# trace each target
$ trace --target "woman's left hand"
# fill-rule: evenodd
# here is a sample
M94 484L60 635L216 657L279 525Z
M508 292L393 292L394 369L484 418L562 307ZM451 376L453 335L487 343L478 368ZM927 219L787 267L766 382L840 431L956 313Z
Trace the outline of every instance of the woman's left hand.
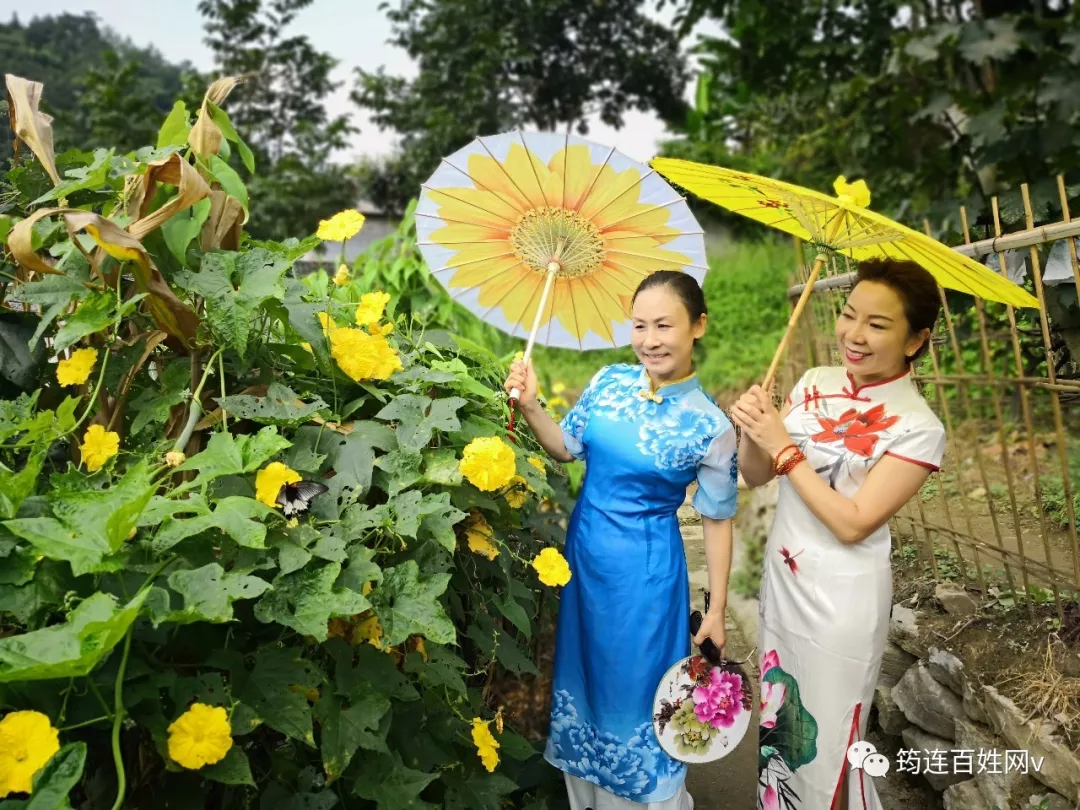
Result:
M747 433L753 442L773 457L792 442L781 416L773 405L771 397L758 385L754 385L736 401L731 412L732 420Z
M726 631L724 613L716 610L710 610L704 616L698 632L693 639L694 646L700 647L706 639L711 639L718 649L722 658L726 641Z

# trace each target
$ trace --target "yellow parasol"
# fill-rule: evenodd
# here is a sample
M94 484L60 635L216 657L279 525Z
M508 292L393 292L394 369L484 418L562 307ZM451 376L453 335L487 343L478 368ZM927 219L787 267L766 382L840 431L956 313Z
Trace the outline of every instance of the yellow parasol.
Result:
M514 336L527 336L526 361L535 343L584 350L625 346L630 342L630 300L641 279L660 269L684 271L701 282L707 269L703 232L681 196L654 171L614 150L569 134L512 132L480 138L446 158L424 186L416 209L418 245L430 269L454 298L489 323Z
M931 273L941 286L1019 307L1038 307L1038 301L1023 289L971 259L926 236L868 209L870 192L863 180L848 184L843 176L833 183L837 196L831 197L812 190L752 174L672 158L655 158L650 165L675 184L727 209L858 261L879 258L914 261ZM763 387L768 388L827 256L822 252L817 258L764 380Z

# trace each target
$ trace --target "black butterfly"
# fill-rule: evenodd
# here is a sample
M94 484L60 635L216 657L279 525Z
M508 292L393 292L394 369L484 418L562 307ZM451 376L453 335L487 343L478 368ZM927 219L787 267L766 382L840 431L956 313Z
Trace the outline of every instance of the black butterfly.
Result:
M275 502L282 507L283 514L287 517L304 514L308 511L311 501L317 496L328 491L328 487L322 484L304 480L291 484L284 484L278 494Z

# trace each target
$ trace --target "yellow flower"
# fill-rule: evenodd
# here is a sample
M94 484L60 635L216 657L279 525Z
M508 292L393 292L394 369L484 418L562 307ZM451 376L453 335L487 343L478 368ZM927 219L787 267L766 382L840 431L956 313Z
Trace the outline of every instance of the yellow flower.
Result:
M339 328L328 313L324 311L316 312L316 315L322 326L324 335L329 336Z
M376 336L355 328L342 328L334 331L331 340L331 354L344 373L357 382L370 379L384 380L403 368L399 355L381 335Z
M500 551L492 542L494 535L493 529L482 514L474 510L466 527L466 538L469 550L490 560L492 560L499 555Z
M556 381L552 387L552 393L555 395L560 395L566 392L566 385L560 381Z
M96 362L98 355L97 349L91 348L83 348L75 351L69 359L61 359L58 364L56 374L58 382L63 386L73 386L85 383Z
M320 220L316 236L323 241L344 241L350 238L360 231L365 221L364 216L354 209L347 209L336 214L328 220Z
M338 286L343 286L349 283L351 276L349 269L346 264L342 263L339 267L333 279L334 284Z
M551 586L561 586L567 584L571 577L571 572L567 561L557 549L549 547L542 550L532 561L532 566L537 572L540 580L543 584Z
M870 191L865 181L861 179L849 184L842 174L834 182L834 190L838 198L843 202L847 202L861 208L868 207L871 199Z
M531 465L546 477L546 468L542 460L536 457L531 456L527 458L527 462Z
M465 448L459 468L464 477L479 489L485 491L494 491L506 487L515 476L515 457L513 449L499 437L483 437L472 440Z
M472 722L472 738L482 763L488 772L494 772L499 762L498 750L500 746L489 729L490 721L483 721L475 717Z
M567 408L569 404L567 400L564 397L556 395L546 400L549 409Z
M222 760L233 745L229 718L224 706L213 707L200 703L196 703L168 727L168 755L178 764L187 769L197 770L208 764L213 764Z
M447 224L431 233L430 241L447 249L447 285L453 293L475 288L479 307L501 312L506 321L528 330L535 318L539 301L538 286L561 237L574 245L573 256L564 256L554 293L557 303L540 316L540 328L546 330L554 318L576 339L582 339L591 332L610 343L613 324L628 325L631 293L641 278L659 268L681 269L692 263L691 257L673 248L673 240L680 232L670 207L656 206L641 190L642 170L634 166L619 168L591 154L589 145L573 144L544 159L521 144L512 144L505 158L497 159L482 152L471 155L463 169L473 182L444 192L429 188L426 195L438 207L436 214Z
M386 336L393 332L394 328L394 322L389 322L381 326L376 323L372 323L368 324L367 329L369 334L375 336Z
M523 506L527 499L527 490L530 489L522 476L516 475L510 481L509 488L504 494L504 498L513 509L519 509Z
M379 291L362 295L356 311L356 322L358 326L363 326L380 320L391 297L387 293Z
M277 507L276 500L283 485L296 483L302 480L301 476L281 462L272 462L258 472L256 480L256 499L272 509Z
M84 434L83 443L80 447L83 460L86 464L89 472L97 472L107 461L118 453L119 447L119 434L107 430L100 424L92 424Z
M356 624L354 629L353 638L354 644L364 641L379 649L384 649L381 640L383 636L383 632L377 616L372 616Z
M177 467L184 463L186 457L184 453L180 451L170 451L165 454L165 462L170 467Z
M0 799L12 793L31 793L33 776L42 768L60 748L58 732L45 714L34 711L16 711L8 714L0 722Z

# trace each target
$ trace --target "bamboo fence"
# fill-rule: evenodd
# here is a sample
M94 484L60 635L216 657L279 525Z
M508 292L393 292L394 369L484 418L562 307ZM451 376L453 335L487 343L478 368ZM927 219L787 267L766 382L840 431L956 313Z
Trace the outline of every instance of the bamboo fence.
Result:
M1036 227L1027 185L1021 188L1027 227L1014 233L1003 233L997 198L992 199L994 237L973 242L966 210L960 212L965 244L954 249L978 260L996 253L999 272L1007 273L1006 251L1027 249L1027 270L1040 310L1020 310L978 300L955 313L957 298L940 290L942 314L928 354L916 370L917 383L947 429L946 463L892 521L893 540L897 551L910 544L934 580L959 579L966 587L1025 605L1032 616L1037 605L1054 603L1059 619L1064 620L1064 605L1075 599L1080 588L1080 558L1073 496L1077 485L1070 474L1069 455L1080 453L1080 379L1061 375L1042 272L1042 257L1055 243L1065 240L1074 283L1080 291L1080 270L1075 239L1080 236L1080 219L1072 220L1063 177L1057 177L1061 220ZM814 288L778 389L786 393L807 367L839 364L833 328L854 275L843 257L832 257ZM796 241L796 261L788 297L797 300L808 274L801 245ZM1047 490L1055 492L1056 520L1048 514Z

